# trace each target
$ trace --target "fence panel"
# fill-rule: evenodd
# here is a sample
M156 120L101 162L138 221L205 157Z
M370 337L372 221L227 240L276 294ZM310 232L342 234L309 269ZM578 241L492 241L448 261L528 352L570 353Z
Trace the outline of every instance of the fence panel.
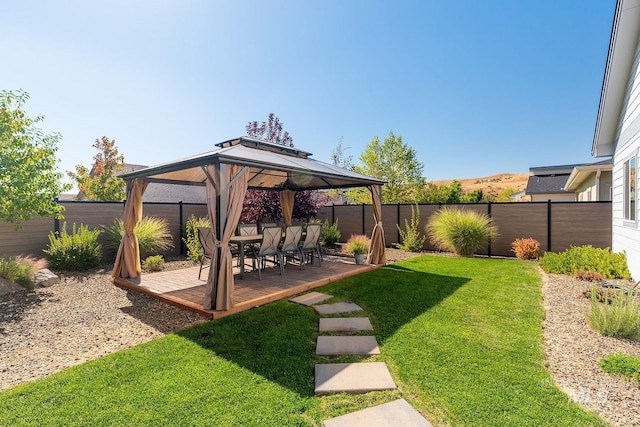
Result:
M0 222L0 257L9 257L30 255L40 258L44 256L43 250L49 242L48 237L49 233L53 230L54 222L51 218L37 217L23 223L21 229L16 230L12 224L4 222Z
M572 246L590 245L602 248L611 247L612 221L611 203L607 202L563 203L552 203L551 212L551 251L556 252L561 252Z
M543 250L547 249L547 203L496 203L491 205L491 215L498 228L499 236L492 244L492 255L507 256L511 256L515 255L511 251L511 245L513 241L519 238L534 238L539 242Z

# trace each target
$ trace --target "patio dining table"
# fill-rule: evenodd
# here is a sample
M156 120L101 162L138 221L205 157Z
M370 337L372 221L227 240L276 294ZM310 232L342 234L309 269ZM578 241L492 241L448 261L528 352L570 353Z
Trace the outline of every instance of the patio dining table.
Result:
M244 258L245 260L245 247L246 247L252 244L258 243L262 241L262 234L256 234L254 235L246 235L234 236L228 241L231 243L238 244L239 249L240 272L239 276L242 280L245 269Z

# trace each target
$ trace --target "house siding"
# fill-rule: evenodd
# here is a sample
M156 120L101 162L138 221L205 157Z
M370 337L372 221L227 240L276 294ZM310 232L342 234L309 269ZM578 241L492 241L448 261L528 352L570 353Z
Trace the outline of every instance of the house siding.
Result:
M571 202L576 201L576 197L575 193L562 193L558 194L531 194L531 202L545 202L549 200L554 202L561 201L567 201Z
M624 162L633 156L637 157L640 146L640 76L638 72L639 57L637 49L624 106L619 128L620 130L613 159L612 184L612 250L618 252L626 252L629 269L634 280L640 280L640 230L638 226L638 221L624 221L624 177L623 168Z
M582 183L576 190L577 196L577 201L596 201L596 180L594 175L589 178Z

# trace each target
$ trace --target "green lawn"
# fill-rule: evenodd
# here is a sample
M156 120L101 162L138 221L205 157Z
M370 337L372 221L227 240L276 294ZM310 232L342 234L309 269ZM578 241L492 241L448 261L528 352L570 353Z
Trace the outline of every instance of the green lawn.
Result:
M372 321L382 354L366 360L386 361L399 388L392 392L316 397L313 393L313 364L327 360L314 355L318 317L312 309L287 302L277 302L250 311L208 323L64 371L51 377L0 392L0 425L157 425L278 426L321 425L322 420L403 397L436 425L498 426L573 426L606 425L598 417L579 408L554 386L544 367L541 325L542 317L540 279L533 263L508 260L452 258L424 256L376 270L318 289L335 296L334 301L353 301L360 305ZM332 360L337 361L358 360L352 356Z

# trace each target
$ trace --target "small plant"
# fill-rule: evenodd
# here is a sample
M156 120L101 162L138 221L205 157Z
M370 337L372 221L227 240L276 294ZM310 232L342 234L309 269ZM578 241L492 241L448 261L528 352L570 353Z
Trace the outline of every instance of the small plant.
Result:
M58 237L53 231L49 235L49 244L44 251L51 267L58 270L77 271L82 271L99 265L102 253L102 248L97 240L100 233L99 229L89 230L87 226L81 224L78 228L74 222L71 234L67 233L65 222Z
M558 274L573 275L580 271L593 271L601 274L603 278L614 279L629 279L630 277L625 253L614 253L608 248L601 249L588 245L584 246L573 246L561 253L547 252L540 258L540 265L545 272Z
M421 232L419 227L420 223L420 214L419 207L415 204L415 210L413 205L412 208L412 214L410 223L406 218L405 221L405 228L404 232L397 223L396 225L399 231L402 243L400 244L395 244L396 247L410 252L420 252L423 248L426 237Z
M604 281L604 277L599 273L595 271L578 271L575 275L577 279L584 281L595 282L602 282Z
M136 226L134 230L139 243L141 259L150 255L158 254L173 247L172 238L169 228L168 223L165 219L146 216ZM120 219L116 219L113 225L104 228L106 240L105 246L113 251L117 250L124 234L124 222Z
M511 251L515 253L515 256L519 259L525 260L529 260L538 259L541 253L540 244L537 240L530 237L531 238L521 238L517 239L512 243L511 247Z
M187 256L190 261L199 262L204 258L204 253L200 244L198 234L198 228L203 227L211 227L208 217L197 217L193 215L187 220L185 227L185 236L183 240L187 249Z
M338 228L338 222L337 218L333 225L330 225L328 220L325 220L323 225L322 232L322 239L325 245L330 246L335 246L338 242L341 236L341 234Z
M432 215L427 225L427 234L430 239L438 248L454 252L459 255L466 256L471 256L479 249L498 236L498 229L487 215L477 213L473 211L450 208L445 207Z
M144 259L142 263L142 268L148 271L160 271L163 267L165 262L162 255L153 255L155 256L150 256Z
M618 337L636 339L640 338L640 302L635 301L633 294L631 292L625 293L625 290L620 290L611 304L604 304L599 302L596 289L592 289L591 298L591 310L588 315L588 319L594 329L604 335Z
M32 290L34 287L33 277L36 272L43 268L46 268L47 262L42 259L36 259L29 256L25 257L0 258L0 277L4 278L13 282L19 284L28 289Z
M600 357L599 365L604 371L610 374L625 376L640 383L640 357L636 357L631 355L621 353L618 353L607 356L609 357Z
M616 290L611 288L607 288L599 286L594 286L593 288L585 290L583 294L585 297L590 299L594 297L601 303L611 304L616 298L620 293Z
M367 254L370 248L371 240L367 236L363 235L352 235L346 243L344 250L348 253L356 255L357 254Z

